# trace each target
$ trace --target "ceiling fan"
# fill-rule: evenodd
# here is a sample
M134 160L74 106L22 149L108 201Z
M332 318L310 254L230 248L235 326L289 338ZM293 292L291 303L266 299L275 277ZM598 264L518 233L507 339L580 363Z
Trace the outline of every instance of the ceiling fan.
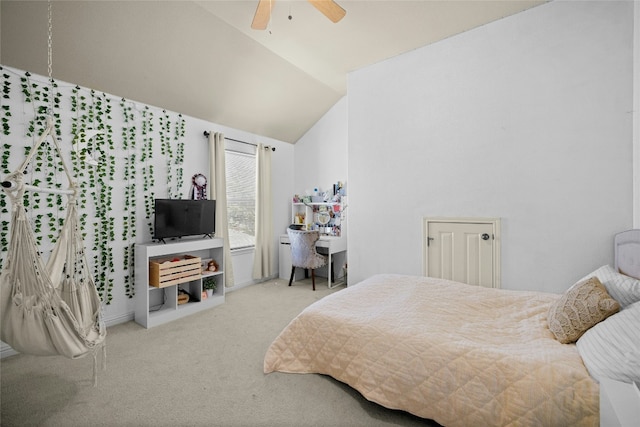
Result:
M335 23L341 20L346 14L345 10L333 0L308 0L313 6L330 20ZM258 4L251 27L252 29L261 30L266 29L270 20L271 12L275 0L259 0Z

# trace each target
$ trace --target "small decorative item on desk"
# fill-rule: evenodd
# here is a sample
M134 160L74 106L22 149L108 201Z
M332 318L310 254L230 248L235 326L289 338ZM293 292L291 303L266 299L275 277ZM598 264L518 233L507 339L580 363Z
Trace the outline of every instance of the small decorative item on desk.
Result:
M204 277L202 280L203 288L206 292L208 297L212 296L216 288L216 281L215 277L208 276L210 277Z
M323 206L324 210L318 212L317 215L317 221L320 225L325 226L330 222L331 218L330 214L331 213L327 212L326 207Z
M305 215L306 214L298 212L300 213L296 213L294 219L294 224L304 224L305 220Z

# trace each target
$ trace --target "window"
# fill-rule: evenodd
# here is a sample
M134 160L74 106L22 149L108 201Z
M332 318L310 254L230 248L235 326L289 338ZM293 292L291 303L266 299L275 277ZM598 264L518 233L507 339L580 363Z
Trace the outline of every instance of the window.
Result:
M227 140L227 148L225 152L225 161L227 188L227 204L229 231L229 242L231 250L251 247L255 247L255 211L256 189L256 163L255 146L237 143Z

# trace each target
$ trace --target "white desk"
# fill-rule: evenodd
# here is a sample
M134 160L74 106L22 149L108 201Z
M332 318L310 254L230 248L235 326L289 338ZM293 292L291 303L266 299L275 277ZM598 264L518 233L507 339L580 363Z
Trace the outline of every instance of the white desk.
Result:
M346 237L325 236L321 236L316 245L318 252L328 255L327 270L327 284L330 289L343 284L342 267L346 261L347 241ZM279 255L279 278L289 280L292 266L291 264L290 243L287 233L280 236ZM335 261L334 269L335 273L335 283L331 282L330 268L332 261ZM302 279L297 274L301 270L297 270L294 277L294 281ZM320 273L322 273L322 269L318 269Z

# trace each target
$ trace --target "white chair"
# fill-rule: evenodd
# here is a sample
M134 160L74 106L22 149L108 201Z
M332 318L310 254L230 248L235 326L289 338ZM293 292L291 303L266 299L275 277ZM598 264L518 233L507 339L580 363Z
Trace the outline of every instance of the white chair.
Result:
M319 268L327 264L327 257L318 253L315 245L319 237L319 231L311 231L295 230L288 227L287 232L289 237L291 252L292 267L289 285L291 287L296 267L297 268L311 269L311 274L313 290L315 291L315 269Z

